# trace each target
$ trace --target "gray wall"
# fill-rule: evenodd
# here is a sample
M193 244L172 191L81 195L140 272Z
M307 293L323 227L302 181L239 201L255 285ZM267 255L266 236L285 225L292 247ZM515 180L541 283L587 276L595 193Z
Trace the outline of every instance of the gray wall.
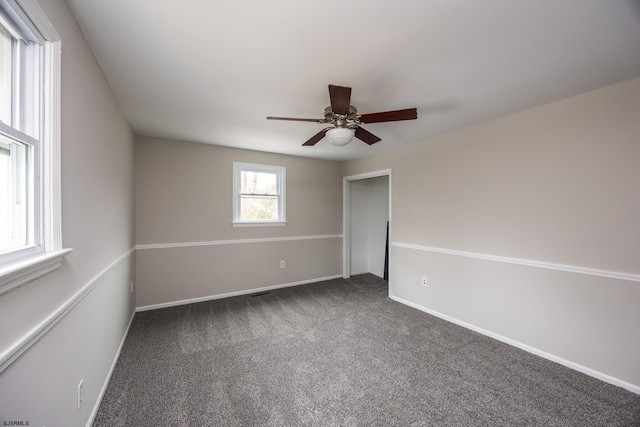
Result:
M557 359L596 375L640 388L640 334L636 331L640 321L640 228L637 215L640 210L640 169L637 164L640 157L640 79L635 79L419 143L407 148L343 164L343 176L392 168L393 215L390 278L391 295L403 301ZM430 279L427 287L420 286L420 276Z
M133 296L128 291L134 268L134 257L131 251L134 244L133 141L131 130L65 2L61 0L41 1L41 6L62 38L62 196L63 242L65 247L73 248L60 269L0 297L0 353L20 343L23 338L32 337L31 330L43 324L53 324L52 328L0 374L0 420L22 420L38 426L85 426L104 384L134 309ZM80 410L76 410L76 386L84 378L84 404ZM60 308L75 304L57 323L46 323ZM95 285L84 298L76 298L77 293Z
M342 186L339 163L202 144L136 136L136 168L137 278L136 306L144 307L246 291L258 288L311 281L341 275L342 239ZM235 161L282 166L286 166L286 226L232 227L232 168ZM287 261L284 270L279 267L280 259ZM150 245L165 244L161 249Z

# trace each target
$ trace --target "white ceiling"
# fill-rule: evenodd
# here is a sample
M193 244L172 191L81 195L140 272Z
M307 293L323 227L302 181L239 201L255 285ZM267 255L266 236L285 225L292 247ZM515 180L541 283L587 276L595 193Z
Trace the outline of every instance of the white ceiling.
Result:
M424 143L429 137L538 106L640 75L640 6L637 0L412 0L379 1L363 0L309 2L300 0L182 0L67 0L136 134L304 156L340 160L357 158L409 144ZM323 128L322 124L265 120L267 115L312 118L322 118L324 108L329 105L327 84L353 87L351 103L362 113L417 107L419 120L365 125L366 129L383 139L372 147L356 139L346 147L333 147L324 139L314 147L301 147L302 143Z

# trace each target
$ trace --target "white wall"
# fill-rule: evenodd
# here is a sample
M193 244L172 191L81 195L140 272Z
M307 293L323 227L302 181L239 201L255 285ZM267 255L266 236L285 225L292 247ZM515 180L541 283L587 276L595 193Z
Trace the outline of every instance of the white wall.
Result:
M369 239L368 262L368 271L380 277L384 277L384 267L387 225L387 221L389 221L389 179L388 175L369 179L370 191L369 196Z
M350 219L350 275L366 273L371 273L383 278L386 240L386 227L389 216L389 180L388 176L377 177L350 181L350 207L349 211Z
M343 164L343 176L390 168L393 175L393 239L391 248L390 291L395 298L521 345L589 373L640 392L640 334L636 331L640 320L640 223L637 216L640 211L640 169L637 164L640 157L640 77L595 91L425 141L406 148ZM421 275L429 279L429 287L420 286Z
M349 234L350 242L350 274L355 275L369 272L369 193L370 187L367 180L350 181L350 210L349 208L350 222Z
M134 309L133 298L128 289L133 276L135 260L131 250L134 244L133 139L131 130L64 0L47 0L39 3L62 39L61 105L62 109L62 196L63 243L65 247L73 248L60 269L0 297L0 353L13 349L27 349L23 354L0 373L0 423L9 420L29 421L31 426L86 426L102 389ZM76 386L84 378L84 403L81 409L76 409Z

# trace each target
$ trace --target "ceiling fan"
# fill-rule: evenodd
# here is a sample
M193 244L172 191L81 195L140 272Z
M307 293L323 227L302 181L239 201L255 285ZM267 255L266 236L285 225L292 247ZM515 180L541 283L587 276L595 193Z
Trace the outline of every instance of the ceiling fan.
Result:
M355 137L370 145L382 140L359 125L374 123L417 119L417 109L413 108L365 114L358 114L357 109L350 104L351 88L342 86L328 85L331 106L326 107L324 111L324 118L320 119L280 117L268 116L267 120L279 120L312 122L332 125L322 130L305 142L302 146L313 146L325 136L332 145L342 146L348 144Z

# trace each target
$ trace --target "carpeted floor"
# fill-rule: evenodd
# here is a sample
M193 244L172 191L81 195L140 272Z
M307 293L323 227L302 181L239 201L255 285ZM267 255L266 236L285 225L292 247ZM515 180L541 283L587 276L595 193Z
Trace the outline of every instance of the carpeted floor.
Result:
M261 296L243 296L153 311L137 313L95 421L94 426L356 426L640 426L640 396L387 299L387 283L370 274L355 277L277 290Z

